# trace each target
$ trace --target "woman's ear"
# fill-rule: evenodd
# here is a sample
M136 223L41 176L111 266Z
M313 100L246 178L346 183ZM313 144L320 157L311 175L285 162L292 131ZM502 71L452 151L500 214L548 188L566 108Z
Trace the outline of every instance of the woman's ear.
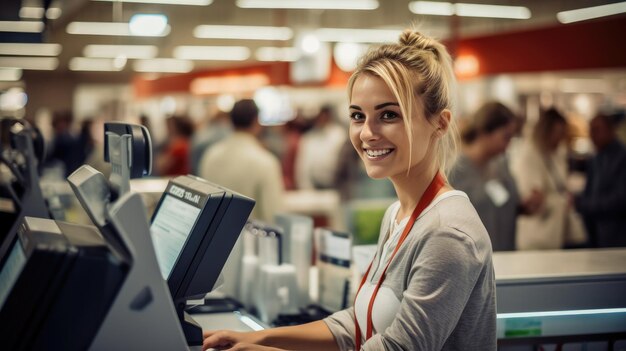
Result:
M447 130L450 124L450 122L452 117L451 115L451 111L447 109L444 109L440 114L436 121L437 133L438 136L442 136Z

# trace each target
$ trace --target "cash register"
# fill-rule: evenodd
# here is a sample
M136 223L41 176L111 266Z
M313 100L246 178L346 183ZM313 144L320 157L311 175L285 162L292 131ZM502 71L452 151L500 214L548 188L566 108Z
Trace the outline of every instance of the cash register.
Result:
M254 205L254 200L193 176L180 176L170 181L155 210L150 224L145 207L139 194L130 192L129 179L149 174L151 157L147 130L141 126L119 123L105 123L105 132L107 153L104 158L112 164L112 174L109 180L90 166L83 166L67 178L70 185L93 222L103 234L114 234L134 258L128 276L93 342L91 350L128 349L158 349L178 350L202 345L202 330L184 310L187 299L203 296L211 290Z
M45 152L43 140L41 133L27 122L19 119L5 118L0 122L0 161L7 173L0 182L0 238L0 259L6 256L11 249L21 220L26 216L45 218L51 218L39 184L39 168Z

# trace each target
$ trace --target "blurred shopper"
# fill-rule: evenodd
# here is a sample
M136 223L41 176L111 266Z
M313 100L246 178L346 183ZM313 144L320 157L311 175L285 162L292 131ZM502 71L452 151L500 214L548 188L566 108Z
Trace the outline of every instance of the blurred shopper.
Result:
M587 182L583 193L576 197L575 202L576 208L583 215L588 232L591 246L596 247L617 247L626 246L626 148L616 137L614 120L608 115L600 114L590 121L590 137L597 150L597 154L591 161L587 169Z
M326 189L335 187L335 179L336 171L339 160L339 152L347 139L345 129L335 121L332 107L327 105L322 107L315 121L314 127L302 136L300 143L295 166L296 184L299 189Z
M193 123L187 116L173 116L166 119L166 123L168 138L163 149L159 154L155 161L156 170L158 175L164 176L187 175L191 170L189 156L190 144L193 133Z
M244 333L232 331L204 331L204 349L214 348L234 350L359 350L363 351L384 350L390 351L411 350L496 350L496 329L495 282L490 241L484 227L466 195L451 188L443 175L456 155L456 129L451 110L455 84L452 61L443 44L410 30L405 30L397 43L385 45L371 51L363 57L348 83L350 124L349 133L350 139L369 176L378 179L387 178L393 183L398 199L386 212L381 226L377 252L357 291L354 307L337 312L327 318L306 324Z
M522 198L528 198L535 191L542 192L544 199L542 206L533 215L518 217L517 226L516 248L521 250L540 249L562 249L565 244L570 212L569 197L566 186L567 169L566 149L563 142L566 140L567 126L566 118L557 110L552 108L542 113L533 130L532 136L520 149L518 154L513 155L511 170Z
M232 126L229 114L225 112L220 111L212 117L208 124L200 130L195 133L192 139L190 155L191 169L192 174L199 175L200 169L200 162L204 153L212 146L226 137L232 132Z
M253 100L247 99L235 103L230 114L234 132L207 150L200 161L199 175L203 178L252 198L256 203L249 217L273 224L275 214L282 209L282 200L284 189L280 163L277 157L263 147L258 138L263 128L258 121L259 109ZM222 271L225 279L219 291L230 296L236 296L241 291L240 285L241 263L243 255L243 246L241 236L234 246Z
M508 162L504 154L516 129L517 118L509 108L498 102L490 102L485 104L475 113L462 130L461 135L463 143L462 154L457 160L449 176L450 184L467 194L478 213L489 234L494 251L515 250L516 220L518 214L532 214L538 210L542 203L543 197L539 191L533 190L523 202L520 197L514 180L509 171Z
M83 156L78 139L71 131L72 125L74 120L73 115L70 111L61 111L53 113L52 121L52 125L54 133L52 146L48 158L48 166L57 167L61 167L63 176L67 177L82 164Z
M234 106L230 114L231 120L234 130L232 134L210 148L203 156L200 164L199 173L201 177L220 185L224 186L254 199L256 204L250 217L268 222L273 222L274 215L280 210L282 204L283 186L280 163L278 159L261 145L257 138L262 128L258 122L258 108L253 100L239 100Z

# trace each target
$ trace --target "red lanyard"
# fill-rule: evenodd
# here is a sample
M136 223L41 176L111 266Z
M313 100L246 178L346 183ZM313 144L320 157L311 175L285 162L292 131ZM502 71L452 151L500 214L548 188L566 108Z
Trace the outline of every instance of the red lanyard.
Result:
M441 174L437 173L424 193L409 219L399 240L379 280L376 285L375 289L372 294L368 307L367 314L367 332L365 340L369 339L372 335L373 326L372 321L372 314L373 304L379 289L385 278L385 274L392 260L412 228L416 220L426 207L433 201L437 194L445 184L445 180ZM360 348L362 335L356 316L356 312L354 309L355 331L355 349L358 350ZM373 263L374 259L373 259L361 281L359 288L356 295L357 296L366 281Z

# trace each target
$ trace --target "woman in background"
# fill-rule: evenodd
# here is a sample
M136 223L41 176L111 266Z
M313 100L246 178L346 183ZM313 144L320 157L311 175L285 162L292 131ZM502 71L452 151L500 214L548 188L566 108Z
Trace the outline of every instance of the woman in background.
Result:
M523 202L520 197L514 180L509 171L507 159L504 154L514 134L516 126L516 117L510 109L501 103L497 102L488 102L476 111L463 128L461 134L463 145L462 153L455 164L450 174L450 182L455 188L465 192L475 207L490 236L492 245L493 251L515 250L516 220L518 214L534 214L542 204L543 197L540 191L532 190L527 198Z
M569 196L566 189L567 167L566 150L563 144L566 138L567 124L565 117L557 110L552 108L542 113L533 130L532 137L527 140L513 160L511 169L521 196L526 197L531 195L534 190L542 193L544 198L542 206L532 215L518 218L516 245L517 249L523 250L542 249L560 249L564 247L569 213Z
M194 127L192 121L187 117L177 116L173 116L166 119L168 139L167 143L162 151L156 159L155 165L159 176L165 176L185 175L191 172L190 157L190 148L191 138L194 131Z
M451 113L455 84L450 57L441 43L408 29L401 34L399 43L385 45L371 51L363 58L349 82L348 90L350 102L350 139L371 178L390 178L399 199L387 209L380 231L377 253L362 281L353 307L336 313L323 320L302 325L245 333L229 331L205 331L204 349L212 347L242 350L275 350L269 347L304 350L496 350L495 284L490 242L485 229L466 195L449 187L443 174L454 158L456 149L454 120Z

